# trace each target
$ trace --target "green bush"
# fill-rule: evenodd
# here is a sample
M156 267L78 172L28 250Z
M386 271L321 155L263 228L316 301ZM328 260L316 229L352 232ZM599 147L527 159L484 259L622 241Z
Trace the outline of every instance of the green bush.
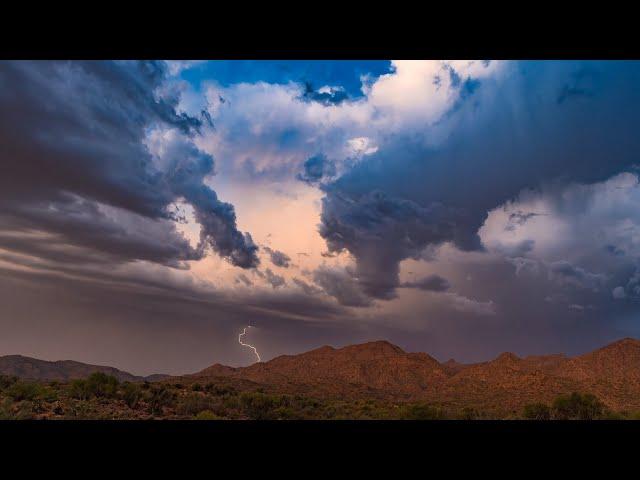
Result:
M243 393L240 397L240 405L245 414L251 419L256 420L264 420L277 419L277 414L273 411L281 405L278 397L269 395L259 392L253 393Z
M36 383L19 381L5 389L4 393L15 401L33 401L42 395L43 391L42 386Z
M140 385L133 383L129 382L125 382L122 386L121 397L125 402L129 408L135 408L139 405L140 401L144 399L145 395L145 392Z
M582 394L574 392L570 395L560 396L553 403L553 415L555 419L566 420L591 420L599 418L605 413L605 406L598 398L591 394Z
M0 375L0 391L2 391L14 384L18 381L18 377L14 376L12 376Z
M72 381L70 387L70 395L74 398L81 400L87 400L94 397L103 398L115 398L117 394L119 383L116 377L105 374L101 372L95 372L86 379L77 379Z
M414 420L440 420L444 419L444 415L441 409L425 404L413 404L404 408L404 413L403 411L401 419Z
M629 415L623 412L619 412L611 411L607 410L602 416L601 418L607 420L626 420L630 419Z
M92 395L90 391L86 379L76 379L71 382L69 390L69 395L73 398L80 400L88 400Z
M192 416L204 411L215 409L217 405L215 401L203 395L191 394L181 399L177 407L177 414Z
M116 377L100 372L96 372L87 377L87 385L91 393L97 397L114 398L117 393L119 382Z
M525 419L536 420L550 420L552 415L551 408L547 405L543 403L533 403L525 406L523 411L523 415Z
M212 412L208 410L204 410L195 415L195 420L220 420L221 418Z
M33 404L28 401L24 401L17 403L13 403L10 399L6 398L0 405L0 420L24 420L33 418Z
M149 400L149 409L151 414L155 415L159 415L163 413L164 407L172 406L174 399L174 394L168 389L164 386L151 386L151 394Z
M473 408L467 407L461 411L458 418L461 420L478 420L483 418L483 415L477 410Z

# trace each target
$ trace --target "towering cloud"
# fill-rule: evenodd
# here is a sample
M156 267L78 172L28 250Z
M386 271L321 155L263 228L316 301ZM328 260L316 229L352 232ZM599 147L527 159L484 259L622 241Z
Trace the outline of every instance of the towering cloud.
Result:
M213 173L213 158L195 147L192 140L204 127L200 119L177 111L177 97L162 87L166 66L161 62L3 62L0 66L0 152L0 214L3 218L2 227L43 231L62 237L67 242L118 255L122 259L144 259L168 264L202 257L204 246L208 245L235 265L250 268L258 263L255 246L249 235L238 232L233 206L220 201L213 190L204 183L204 178ZM201 245L194 249L174 228L166 207L181 198L192 204L202 229ZM159 163L145 145L155 130L166 131Z
M425 247L450 241L463 250L482 249L477 233L490 210L516 196L521 190L553 181L595 182L632 166L640 154L640 137L634 132L640 118L640 94L636 86L640 80L640 64L633 62L523 62L508 65L494 76L476 79L473 89L462 90L457 80L450 80L450 91L437 111L431 111L440 118L419 135L415 134L416 125L424 125L419 109L409 109L413 104L400 93L399 106L393 103L393 91L385 93L394 109L405 108L412 114L402 119L408 133L398 132L365 161L355 164L352 169L325 187L321 232L331 250L345 249L355 256L360 279L366 292L375 298L392 298L398 283L398 265L403 259L416 258ZM513 217L513 221L526 221L525 217Z
M28 312L42 299L38 312L64 298L58 317L105 318L102 332L129 332L132 327L118 322L126 317L146 333L161 329L170 340L183 322L210 335L229 358L244 358L225 349L226 338L236 338L235 326L251 323L277 333L278 347L265 347L265 357L315 346L326 338L335 343L383 337L409 348L464 360L481 360L507 349L522 353L575 352L603 344L621 333L635 335L640 282L638 159L640 155L640 62L571 61L567 62L397 61L377 63L196 62L0 62L0 267L4 298L27 331L40 329ZM16 339L15 321L0 317L3 349ZM90 308L72 294L81 284L93 303ZM192 342L185 347L173 357L189 356ZM209 360L209 340L199 354ZM215 330L202 329L211 317Z

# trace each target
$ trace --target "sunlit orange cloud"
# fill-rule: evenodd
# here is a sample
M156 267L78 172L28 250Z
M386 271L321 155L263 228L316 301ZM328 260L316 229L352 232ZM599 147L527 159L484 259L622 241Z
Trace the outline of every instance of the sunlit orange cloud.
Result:
M233 204L236 212L238 228L251 234L256 244L284 252L291 258L291 266L287 268L279 268L272 264L267 254L262 247L260 253L261 263L260 270L270 269L290 282L293 277L303 278L305 271L312 270L321 264L342 265L350 261L346 254L330 258L320 255L327 250L325 242L318 232L318 226L320 219L322 192L301 182L277 183L241 184L235 183L231 186L218 177L209 181L222 200ZM240 273L244 273L259 287L271 288L250 272L233 266L215 255L209 255L202 260L191 263L191 270L197 276L214 282L218 288L237 288L235 280ZM194 245L198 242L199 228L191 217L186 225L177 226Z

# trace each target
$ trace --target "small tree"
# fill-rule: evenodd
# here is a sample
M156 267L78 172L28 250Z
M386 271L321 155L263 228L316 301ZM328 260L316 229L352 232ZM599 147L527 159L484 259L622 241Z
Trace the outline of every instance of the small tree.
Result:
M274 411L281 403L280 397L268 395L260 392L255 392L251 393L247 392L240 395L240 405L249 418L256 420L267 420L276 419L277 416Z
M160 386L152 388L149 402L149 406L151 414L155 415L159 415L163 413L163 408L172 404L174 398L172 393L164 386Z
M551 420L551 408L547 404L541 403L533 403L525 406L523 413L524 418L532 420Z
M42 387L36 383L18 381L6 389L4 393L15 401L33 401L41 395L42 391Z
M221 420L222 418L212 412L208 410L204 410L195 415L195 420Z
M605 405L595 396L591 394L582 394L575 392L570 395L559 396L553 403L553 414L554 418L564 420L593 420L602 416L605 410Z
M122 398L125 402L129 408L136 408L141 400L144 398L144 392L140 385L134 383L126 382L122 385Z
M2 391L14 384L19 380L16 376L12 376L0 375L0 391Z
M116 396L117 391L119 384L119 382L116 377L100 372L95 372L87 378L87 386L90 392L97 397L104 397L111 398Z
M426 404L415 404L408 406L402 416L403 419L412 420L439 420L444 419L444 415L442 410Z
M80 400L87 400L91 397L91 393L87 385L87 381L84 379L76 379L71 382L70 387L69 393L71 397Z
M94 397L114 398L117 394L119 383L116 377L100 372L95 372L85 379L76 379L71 382L70 391L70 395L74 398L82 400L87 400Z
M464 407L460 413L459 418L461 420L478 420L482 418L482 414L477 410L474 408L468 407Z

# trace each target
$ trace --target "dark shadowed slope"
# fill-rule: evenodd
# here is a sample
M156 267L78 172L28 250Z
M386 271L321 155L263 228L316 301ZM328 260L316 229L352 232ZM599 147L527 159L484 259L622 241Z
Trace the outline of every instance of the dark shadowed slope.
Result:
M160 380L167 377L166 375L153 375L146 377L136 376L112 367L92 365L70 360L56 361L48 361L17 355L8 355L0 357L0 374L16 376L25 379L48 381L56 380L59 381L67 381L71 379L82 378L86 377L95 372L100 372L114 376L120 381L128 381L133 382L146 380L151 381Z

